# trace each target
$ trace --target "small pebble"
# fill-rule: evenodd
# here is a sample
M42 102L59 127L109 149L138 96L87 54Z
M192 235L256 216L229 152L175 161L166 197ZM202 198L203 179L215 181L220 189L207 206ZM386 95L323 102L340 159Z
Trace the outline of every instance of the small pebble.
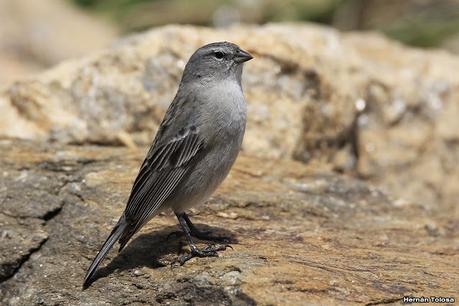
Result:
M142 271L137 269L137 270L134 271L134 275L136 276L140 276L144 274L143 273Z

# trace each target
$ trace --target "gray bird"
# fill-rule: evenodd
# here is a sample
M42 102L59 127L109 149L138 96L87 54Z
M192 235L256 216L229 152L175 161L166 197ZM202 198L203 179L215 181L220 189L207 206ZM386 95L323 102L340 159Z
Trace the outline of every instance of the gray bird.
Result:
M177 93L168 109L134 183L124 212L87 271L84 281L83 288L89 286L97 268L115 242L120 241L120 252L136 232L159 212L171 209L175 214L190 246L191 252L179 259L181 264L193 257L202 257L217 256L217 252L225 249L226 245L210 245L200 250L194 243L192 236L202 239L212 238L194 226L185 212L188 208L204 202L216 189L228 174L239 152L245 131L246 119L246 105L241 84L243 63L253 58L250 54L231 42L218 42L206 45L198 49L191 57L185 67Z

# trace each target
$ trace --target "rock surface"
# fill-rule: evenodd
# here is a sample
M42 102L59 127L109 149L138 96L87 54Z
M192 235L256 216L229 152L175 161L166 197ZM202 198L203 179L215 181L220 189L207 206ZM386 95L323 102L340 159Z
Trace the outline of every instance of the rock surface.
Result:
M193 259L183 266L173 264L178 253L186 251L183 237L166 237L177 229L175 219L167 215L160 215L149 223L122 253L111 252L91 287L82 292L81 285L85 270L123 209L131 184L144 153L140 150L89 146L81 147L3 140L0 144L0 199L3 206L0 215L1 232L0 265L0 305L142 305L147 304L252 305L256 304L268 305L337 304L344 305L365 304L370 305L395 303L406 295L457 295L459 280L458 220L413 203L393 200L378 189L358 180L334 173L325 165L307 165L297 162L241 156L227 180L212 199L193 213L193 220L203 229L211 229L216 235L230 235L234 249L222 252L218 258Z
M132 146L148 144L175 92L185 61L196 48L207 42L226 39L233 41L254 53L257 58L246 66L243 85L249 102L249 122L243 149L247 154L273 158L293 158L301 161L322 160L330 163L338 170L369 179L397 195L432 208L440 206L459 217L456 203L459 196L459 125L457 119L459 115L459 58L444 52L411 49L373 34L342 34L331 29L308 25L271 24L259 27L238 27L226 30L217 30L186 26L168 26L124 39L112 48L80 60L67 62L37 77L17 82L0 93L0 136L47 140L64 143L123 144Z

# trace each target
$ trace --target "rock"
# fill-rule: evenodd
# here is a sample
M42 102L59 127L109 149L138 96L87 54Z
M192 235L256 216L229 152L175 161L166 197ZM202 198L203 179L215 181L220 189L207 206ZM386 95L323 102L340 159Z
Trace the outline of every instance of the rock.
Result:
M98 49L105 48L117 38L117 32L113 26L86 14L75 8L66 1L54 0L43 0L39 2L24 0L1 0L0 5L0 64L2 68L0 72L0 85L13 81L19 77L23 77L43 70L64 60L81 56Z
M0 215L1 232L0 263L0 305L80 305L173 304L228 305L283 304L373 304L396 302L406 295L456 296L459 279L457 264L458 219L437 210L431 210L410 201L393 200L379 189L351 177L334 173L325 165L305 165L299 162L243 156L239 158L229 177L214 196L191 216L200 228L213 231L217 235L230 235L234 250L223 251L218 258L196 258L181 266L172 263L183 250L184 237L166 237L177 228L175 217L164 214L156 217L136 236L121 254L111 251L92 286L82 292L81 285L86 269L123 209L133 180L144 154L143 150L109 147L55 145L3 139L0 143L0 178L2 209Z
M144 146L150 142L174 94L186 60L196 48L207 42L226 39L237 43L254 53L257 58L246 65L243 84L249 104L249 119L243 151L250 155L272 158L291 158L306 162L328 162L335 170L357 175L381 186L398 196L431 207L441 206L459 216L456 206L459 188L455 183L459 178L459 126L457 122L459 91L459 58L441 51L423 51L406 47L374 34L343 34L331 29L311 25L269 24L264 26L243 26L222 30L185 26L167 26L123 39L112 48L79 60L69 61L37 77L19 81L5 89L0 96L0 136L78 144L98 144Z

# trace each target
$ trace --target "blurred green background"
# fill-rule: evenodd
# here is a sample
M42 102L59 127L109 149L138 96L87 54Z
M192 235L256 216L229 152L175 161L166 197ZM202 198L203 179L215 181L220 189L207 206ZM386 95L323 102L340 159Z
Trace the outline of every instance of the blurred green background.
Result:
M241 23L262 24L269 22L313 22L334 27L343 31L376 31L407 44L427 48L442 48L454 53L459 53L459 0L263 0L42 0L38 1L24 0L0 0L0 72L0 87L19 78L40 72L70 58L77 58L110 45L122 35L145 30L149 28L169 24L188 24L223 27Z
M459 1L455 0L286 0L282 1L270 0L117 0L69 0L89 11L105 16L114 21L119 25L122 32L140 31L152 27L171 23L192 24L214 26L225 26L236 23L261 23L280 21L309 21L330 25L342 30L373 30L380 31L395 39L411 45L425 47L437 47L449 44L449 39L457 40L459 31Z

